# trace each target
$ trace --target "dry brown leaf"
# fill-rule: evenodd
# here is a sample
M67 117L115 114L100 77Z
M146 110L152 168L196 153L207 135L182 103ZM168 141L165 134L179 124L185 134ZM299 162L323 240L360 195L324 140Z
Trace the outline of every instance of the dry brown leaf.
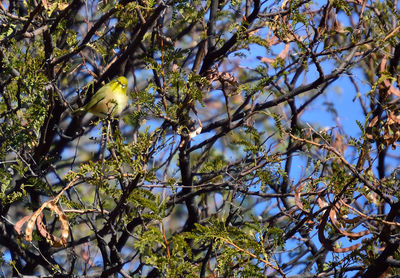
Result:
M386 56L384 56L381 61L379 68L379 71L380 73L385 71L386 67L387 60Z
M28 222L27 226L25 230L25 239L28 241L32 241L33 233L33 229L36 222L38 227L39 233L44 237L49 240L51 244L57 246L66 245L69 234L69 227L68 220L66 216L61 209L56 204L59 199L65 191L75 185L75 182L80 178L77 176L62 190L60 192L56 197L49 201L43 203L42 206L33 213L31 215L27 216L20 220L15 224L14 229L20 234L21 229L24 224ZM61 237L60 239L48 233L44 224L42 220L42 211L46 208L48 208L56 214L57 214L59 219L61 223Z
M56 206L55 205L54 210L58 215L59 219L61 223L61 241L62 245L66 245L68 237L69 237L69 229L68 220L66 216L62 211L60 207Z
M281 42L278 37L274 36L271 37L267 39L268 45L268 46L272 46L277 44Z
M305 185L305 183L302 183L301 185L296 188L295 195L294 194L295 199L295 203L299 208L299 209L308 214L309 213L311 212L309 211L304 209L304 207L300 199L301 195L301 192Z
M36 226L39 232L42 237L47 239L49 243L53 246L59 246L61 245L57 242L57 238L49 233L46 228L45 224L43 222L43 213L42 213L37 217L36 222Z
M357 249L362 245L358 243L349 247L342 248L333 246L331 242L325 238L324 232L328 219L331 219L333 226L341 233L351 238L357 238L361 237L358 234L348 233L342 229L336 226L337 222L335 218L336 214L333 207L329 206L322 217L320 223L318 227L318 236L319 240L324 247L328 250L338 253L348 252ZM317 201L320 208L328 206L328 203L320 198L318 198ZM365 231L359 233L364 235Z
M69 231L67 218L60 208L52 201L48 201L46 206L56 214L57 214L59 219L61 223L61 237L60 239L48 233L47 234L46 239L48 239L51 245L57 246L57 247L66 245L69 234Z
M388 90L389 93L398 96L396 97L400 97L400 90L396 88L392 85L390 83L390 86ZM389 80L384 80L387 81Z
M371 140L374 139L372 132L372 127L374 127L378 121L379 117L377 116L375 116L370 122L368 125L368 127L366 133L366 137Z
M289 52L290 48L290 44L288 43L286 43L284 49L282 51L277 57L284 59L286 58Z
M268 58L266 57L261 57L259 56L257 57L261 62L266 63L271 63L275 62L275 59Z
M276 56L276 58L272 59L272 58L257 56L257 57L261 62L271 64L277 61L275 60L278 58L285 59L287 56L289 52L290 48L290 44L288 43L286 43L283 50L282 50L280 54Z
M17 222L14 228L20 234L21 229L25 222L28 222L25 231L25 239L30 242L32 241L33 237L33 230L36 224L38 231L40 235L48 240L51 245L58 247L66 244L69 236L69 228L68 221L66 216L59 207L55 205L54 200L44 202L40 208L30 215L25 217ZM56 214L57 214L59 219L61 223L61 237L60 239L52 235L47 231L46 227L43 222L43 209L48 208Z
M353 218L343 217L339 212L337 215L340 219L349 224L355 224L361 221L363 219L359 216ZM336 211L337 211L341 208L339 207L347 206L345 207L350 207L350 205L347 205L343 200L339 200L338 204L336 206Z
M394 87L392 84L391 80L387 79L385 79L382 84L381 87L382 87L388 90L386 92L387 96L391 94L395 95L398 97L400 97L400 90ZM382 60L379 67L379 72L381 73L385 71L386 70L386 66L387 60L386 55Z
M343 235L348 237L352 239L357 239L370 233L369 232L368 230L367 230L356 233L353 233L345 231L342 225L336 220L337 216L336 209L332 209L329 214L332 224L336 231L337 231Z
M30 242L32 241L33 235L33 229L35 225L37 217L40 215L45 207L43 204L39 209L32 214L28 222L27 226L25 230L25 239Z
M318 236L319 240L324 247L328 250L338 253L348 252L356 249L360 247L361 245L362 244L358 243L349 247L344 248L338 247L333 246L331 242L327 240L324 234L325 226L326 226L329 215L332 209L330 206L325 212L318 227Z
M387 123L390 125L395 124L400 124L400 116L396 116L393 112L389 112L388 119Z
M378 116L375 116L368 125L368 127L373 127L376 123L378 120Z
M21 233L21 229L24 224L28 221L31 216L32 215L27 215L29 216L26 216L19 220L14 226L15 231L20 235Z
M49 232L48 234L45 224L43 222L43 213L42 213L37 217L36 221L36 225L39 232L44 238L47 238L49 236Z

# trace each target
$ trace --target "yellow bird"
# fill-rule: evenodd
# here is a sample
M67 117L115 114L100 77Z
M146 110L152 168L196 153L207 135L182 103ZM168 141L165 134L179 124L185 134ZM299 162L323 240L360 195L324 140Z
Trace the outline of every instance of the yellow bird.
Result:
M93 95L89 102L82 107L77 109L73 111L73 114L83 113L87 111L101 118L106 118L107 116L118 117L122 112L128 104L128 97L126 93L127 92L128 82L127 77L122 76L113 80L102 87Z

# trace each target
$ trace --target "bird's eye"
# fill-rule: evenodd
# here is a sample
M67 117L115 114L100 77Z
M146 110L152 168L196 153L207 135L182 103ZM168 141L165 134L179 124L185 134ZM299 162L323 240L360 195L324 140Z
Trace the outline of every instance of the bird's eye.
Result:
M121 84L122 88L126 88L126 85L125 84Z

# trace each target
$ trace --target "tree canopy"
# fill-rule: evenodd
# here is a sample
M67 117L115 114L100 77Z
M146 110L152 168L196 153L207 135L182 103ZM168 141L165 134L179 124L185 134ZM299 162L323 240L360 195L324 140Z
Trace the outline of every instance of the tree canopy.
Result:
M2 276L83 277L391 277L399 274L400 246L399 154L396 148L400 139L400 74L400 19L398 1L325 0L243 1L216 0L98 1L76 0L10 0L0 2L0 267ZM100 119L90 113L78 115L71 112L86 104L97 90L119 76L128 78L129 105L119 118Z

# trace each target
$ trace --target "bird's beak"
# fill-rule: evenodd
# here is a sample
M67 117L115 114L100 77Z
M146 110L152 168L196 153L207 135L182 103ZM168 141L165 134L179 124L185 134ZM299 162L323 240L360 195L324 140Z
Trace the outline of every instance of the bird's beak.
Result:
M121 86L123 89L126 88L126 84L123 84L118 81L117 81Z

